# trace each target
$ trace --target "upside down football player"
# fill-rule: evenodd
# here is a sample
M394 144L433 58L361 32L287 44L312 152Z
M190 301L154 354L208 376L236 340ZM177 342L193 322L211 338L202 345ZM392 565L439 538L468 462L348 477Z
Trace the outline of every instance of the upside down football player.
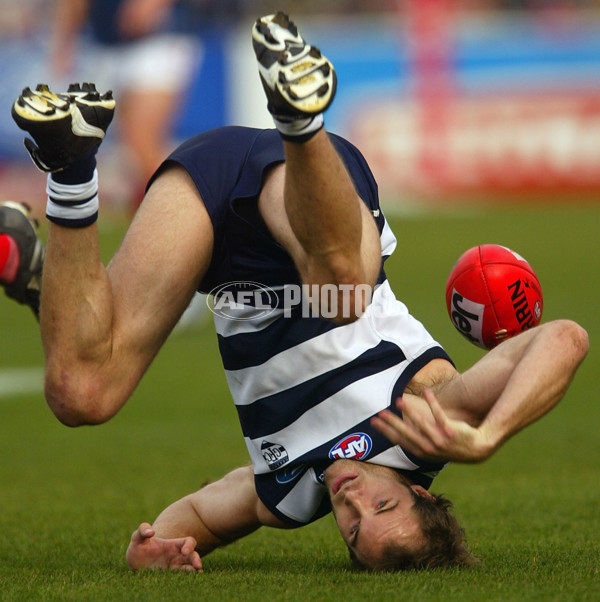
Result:
M323 113L334 99L336 72L318 50L305 42L285 14L259 18L253 29L253 44L275 129L224 128L201 134L179 147L158 170L120 248L106 269L99 258L97 225L98 189L95 152L110 122L115 101L87 84L56 96L44 86L24 91L13 106L13 118L33 137L26 145L36 165L49 173L47 215L49 224L39 316L46 361L45 396L57 419L70 426L101 423L113 417L126 402L197 289L206 292L231 282L259 282L280 297L286 285L333 285L349 294L350 304L326 307L330 320L277 306L268 314L245 301L232 319L214 315L221 355L252 462L167 507L152 524L144 522L133 532L126 559L133 569L156 567L201 571L203 555L265 526L295 529L332 512L355 564L371 569L467 565L473 562L448 500L429 492L432 479L449 462L481 462L494 453L508 438L549 411L563 396L588 349L587 332L569 319L546 323L505 341L460 375L443 349L395 297L382 269L397 243L380 210L375 182L360 152L348 142L323 130ZM43 256L25 208L9 203L0 208L0 228L7 250L0 271L7 293L36 310ZM375 290L370 301L352 297L356 286L367 284Z

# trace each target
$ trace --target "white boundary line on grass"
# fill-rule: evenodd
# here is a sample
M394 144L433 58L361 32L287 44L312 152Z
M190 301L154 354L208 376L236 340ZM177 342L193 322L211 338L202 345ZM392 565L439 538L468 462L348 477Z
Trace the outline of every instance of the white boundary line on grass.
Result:
M44 371L43 367L29 367L25 368L0 368L0 399L17 395L24 394L41 393L43 390L43 385Z

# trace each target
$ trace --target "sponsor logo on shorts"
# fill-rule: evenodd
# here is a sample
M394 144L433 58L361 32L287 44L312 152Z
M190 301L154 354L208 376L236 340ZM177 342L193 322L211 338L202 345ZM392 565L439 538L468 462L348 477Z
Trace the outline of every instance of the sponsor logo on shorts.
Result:
M305 466L300 464L299 466L281 469L276 474L276 481L281 484L286 484L293 481L298 477L304 472Z
M333 459L347 459L362 460L368 456L372 448L372 441L368 434L362 433L354 433L347 436L334 445L329 452L329 457Z

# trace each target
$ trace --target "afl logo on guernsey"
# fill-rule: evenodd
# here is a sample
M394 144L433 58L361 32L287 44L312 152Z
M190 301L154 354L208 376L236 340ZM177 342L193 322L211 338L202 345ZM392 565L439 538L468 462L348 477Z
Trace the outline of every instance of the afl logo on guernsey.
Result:
M225 319L238 320L253 320L267 317L277 309L278 303L278 297L274 290L267 286L256 282L248 281L234 281L217 286L210 291L208 298L212 298L212 304L207 300L207 304L213 313Z
M338 442L329 452L329 457L333 459L347 459L362 460L368 456L372 448L372 440L366 433L353 433Z

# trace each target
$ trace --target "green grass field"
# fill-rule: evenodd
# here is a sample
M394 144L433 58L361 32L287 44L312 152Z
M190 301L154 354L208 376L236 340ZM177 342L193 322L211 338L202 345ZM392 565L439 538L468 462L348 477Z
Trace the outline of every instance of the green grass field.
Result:
M452 498L481 565L471 569L383 575L358 574L350 571L346 553L330 516L299 531L263 530L206 558L204 574L132 573L125 567L124 554L131 532L142 519L151 521L165 505L248 460L232 403L229 398L210 321L199 328L170 338L127 406L108 425L68 430L51 415L40 392L6 394L7 380L0 382L0 600L168 600L335 600L343 596L368 600L591 600L600 600L600 362L594 345L600 333L600 204L469 209L398 217L391 220L400 246L387 271L396 291L463 368L482 355L454 331L445 311L443 284L454 261L469 246L494 241L517 249L536 269L545 293L544 320L570 316L587 327L592 349L566 398L551 414L509 442L496 456L480 466L450 466L437 480L433 489ZM41 367L43 359L36 326L27 309L0 298L0 375L10 368ZM124 228L105 219L101 230L107 258L116 246ZM29 377L33 391L39 383L39 371Z

